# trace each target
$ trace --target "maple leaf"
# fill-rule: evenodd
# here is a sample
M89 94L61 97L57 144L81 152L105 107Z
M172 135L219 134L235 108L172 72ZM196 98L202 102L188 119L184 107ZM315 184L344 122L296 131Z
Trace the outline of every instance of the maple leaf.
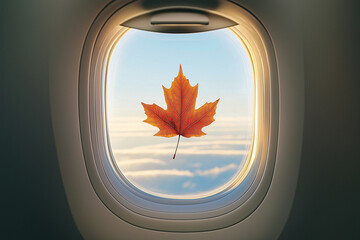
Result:
M155 104L146 104L142 102L147 119L143 121L160 129L154 136L171 137L179 135L173 159L175 158L179 143L180 136L188 137L198 137L206 135L201 129L215 121L213 117L215 114L217 105L220 99L210 103L206 103L198 109L195 109L195 105L198 92L198 84L194 86L191 86L188 79L187 80L183 74L181 65L180 63L179 73L172 83L170 89L163 87L164 95L167 106L166 110Z

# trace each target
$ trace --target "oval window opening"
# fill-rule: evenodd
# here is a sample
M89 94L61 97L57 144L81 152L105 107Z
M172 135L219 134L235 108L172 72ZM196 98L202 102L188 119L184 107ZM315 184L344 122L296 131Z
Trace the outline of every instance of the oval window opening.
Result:
M131 29L116 44L109 59L105 88L107 138L113 164L122 179L140 191L159 197L179 199L193 199L206 197L226 190L232 186L249 159L253 148L255 127L254 80L252 62L246 49L240 40L228 28L201 33L179 34L157 33ZM169 107L166 103L162 86L169 89L179 71L180 63L184 75L192 87L198 84L198 91L195 108L199 108L208 102L213 102L219 99L214 117L215 121L201 130L207 135L188 138L181 136L175 160L173 157L179 136L169 137L153 136L160 130L144 121L147 117L141 103L156 104L165 110Z

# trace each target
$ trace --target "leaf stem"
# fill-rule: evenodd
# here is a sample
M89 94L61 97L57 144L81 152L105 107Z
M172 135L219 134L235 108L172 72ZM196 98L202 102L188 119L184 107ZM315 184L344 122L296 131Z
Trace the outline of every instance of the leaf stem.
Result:
M175 152L173 158L174 160L175 158L178 147L180 139L180 135L181 137L180 133L179 135L176 147Z

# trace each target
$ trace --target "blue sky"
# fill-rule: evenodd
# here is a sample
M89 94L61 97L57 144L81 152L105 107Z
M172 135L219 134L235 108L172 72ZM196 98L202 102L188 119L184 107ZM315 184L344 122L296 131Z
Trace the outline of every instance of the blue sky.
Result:
M108 125L111 148L120 169L123 173L134 185L147 192L157 195L172 197L193 196L197 194L204 194L220 187L231 180L240 169L247 156L252 136L253 116L253 79L250 61L246 52L239 40L227 29L191 34L165 34L142 31L132 29L121 39L115 49L109 65L106 89L107 93L106 99L107 103ZM203 129L207 135L196 138L181 138L176 160L171 159L176 145L177 137L167 138L153 136L159 129L143 122L146 117L141 102L150 104L154 103L166 109L162 86L170 87L171 83L178 73L179 64L183 65L183 73L193 86L199 83L199 89L196 109L206 102L211 102L220 99L215 116L215 122Z

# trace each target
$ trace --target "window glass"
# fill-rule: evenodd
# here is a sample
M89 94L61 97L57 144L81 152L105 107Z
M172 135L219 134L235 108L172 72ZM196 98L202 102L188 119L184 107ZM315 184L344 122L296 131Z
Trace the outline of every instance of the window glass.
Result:
M154 195L175 198L194 198L208 195L220 190L234 178L241 169L248 156L252 141L254 123L254 80L251 61L245 48L236 36L229 29L224 29L201 33L185 34L172 34L156 33L131 29L120 40L115 47L109 63L106 86L106 114L109 146L118 168L131 184L143 191ZM175 160L173 157L178 138L177 136L169 138L153 136L159 129L144 122L146 116L141 102L148 104L156 104L165 109L167 108L162 87L170 88L172 82L178 74L180 63L184 74L192 86L199 84L196 109L208 102L213 102L220 98L214 117L215 121L202 129L207 134L201 137L181 138Z

